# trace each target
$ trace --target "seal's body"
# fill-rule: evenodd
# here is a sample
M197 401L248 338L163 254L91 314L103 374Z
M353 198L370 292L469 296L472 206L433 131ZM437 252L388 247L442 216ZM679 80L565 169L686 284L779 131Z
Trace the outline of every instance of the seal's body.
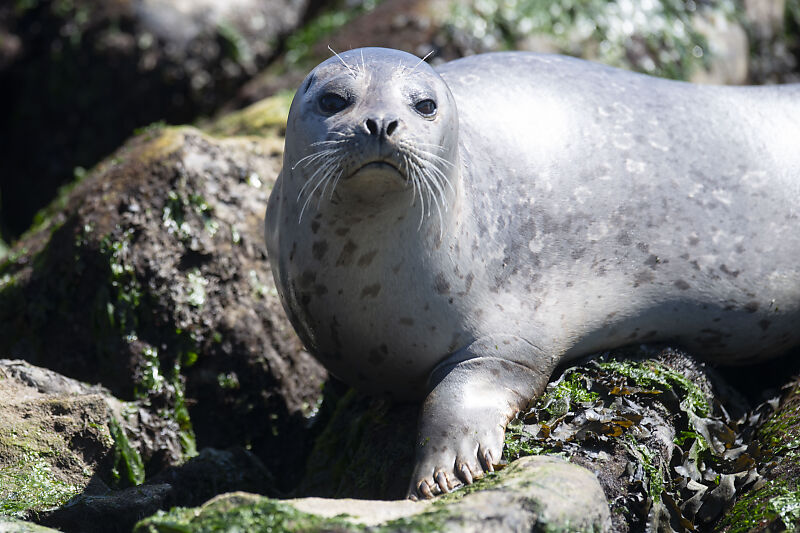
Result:
M632 343L670 341L720 363L736 363L762 359L800 344L800 86L745 88L701 86L652 78L566 57L525 53L486 54L447 63L435 71L414 57L394 50L362 49L329 59L310 73L293 102L288 121L284 165L267 208L267 243L276 284L291 321L308 348L336 375L359 388L406 398L424 398L417 460L410 494L426 496L483 474L500 455L505 424L531 397L541 392L554 366L571 358Z

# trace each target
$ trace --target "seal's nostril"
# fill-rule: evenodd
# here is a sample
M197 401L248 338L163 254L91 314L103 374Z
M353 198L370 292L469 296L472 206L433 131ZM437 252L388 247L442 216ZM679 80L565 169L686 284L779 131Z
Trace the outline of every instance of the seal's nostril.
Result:
M392 135L393 131L394 132L398 125L398 120L394 120L390 122L389 123L386 128L386 133L387 137Z
M367 119L365 123L366 128L368 132L372 135L377 135L378 133L378 127L376 122L372 119Z

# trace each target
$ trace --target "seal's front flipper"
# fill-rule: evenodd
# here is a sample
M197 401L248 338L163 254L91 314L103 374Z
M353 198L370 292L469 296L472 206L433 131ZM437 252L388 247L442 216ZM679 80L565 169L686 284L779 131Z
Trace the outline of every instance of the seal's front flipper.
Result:
M519 337L504 335L483 338L454 354L436 368L431 378L430 391L422 407L419 424L415 465L408 495L411 499L431 497L441 492L446 492L463 483L469 484L487 471L493 471L493 466L501 457L505 427L509 421L530 399L543 390L554 367L554 359L543 355L539 349Z

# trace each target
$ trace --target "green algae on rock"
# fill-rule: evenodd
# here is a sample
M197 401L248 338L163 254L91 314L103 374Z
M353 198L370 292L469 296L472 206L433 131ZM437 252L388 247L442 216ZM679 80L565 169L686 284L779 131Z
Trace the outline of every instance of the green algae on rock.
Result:
M0 360L0 438L0 514L25 519L58 507L83 490L95 475L106 476L109 468L108 457L115 446L107 424L110 414L109 406L98 390L94 394L88 387L79 393L69 385L52 384L50 391L28 372L29 366L20 361Z
M528 410L510 424L506 437L505 459L509 461L526 454L556 453L589 468L597 474L612 506L615 531L630 531L647 525L677 532L669 523L706 527L717 518L725 505L730 505L735 494L747 491L760 478L743 436L734 434L735 423L711 401L716 392L704 367L676 350L619 350L567 369Z
M282 139L258 136L213 138L194 128L168 128L156 125L132 140L92 170L53 204L39 225L20 240L0 267L0 353L11 353L69 376L107 386L119 398L137 402L179 437L182 445L141 454L145 469L156 472L196 454L197 444L220 447L246 443L264 456L283 484L297 480L292 461L271 451L275 447L293 450L301 463L310 443L298 438L307 424L305 406L318 404L325 371L304 349L285 317L270 277L263 276L264 291L253 291L247 272L269 272L262 230L263 211L269 189L279 169ZM227 376L240 387L220 387L219 375Z
M272 97L258 101L244 108L224 115L212 121L201 125L203 130L214 136L258 136L269 137L279 135L284 135L290 105L295 92L291 91L283 91Z
M473 490L461 491L440 498L433 502L387 501L311 498L276 500L244 493L222 495L195 509L174 509L143 520L134 529L134 533L209 532L225 528L243 531L334 531L408 532L412 531L473 532L485 531L506 532L524 530L538 532L595 532L608 531L609 517L607 505L599 484L589 471L561 460L544 457L531 457L520 460L502 472L492 476L491 483L478 482Z
M800 526L800 381L796 377L784 386L780 396L761 405L749 415L748 426L753 427L752 446L756 449L754 453L763 477L762 481L747 492L740 495L734 504L716 526L715 531L721 533L742 533L752 531L768 531L797 530Z

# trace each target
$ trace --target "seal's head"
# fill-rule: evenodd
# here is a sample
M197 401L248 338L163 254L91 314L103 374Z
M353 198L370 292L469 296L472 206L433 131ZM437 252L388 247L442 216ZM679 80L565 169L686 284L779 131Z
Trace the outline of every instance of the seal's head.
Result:
M410 202L419 203L421 210L420 217L433 211L446 209L448 190L453 190L452 175L456 158L458 122L455 102L446 84L427 63L413 55L395 49L365 48L338 54L317 66L305 79L293 101L288 119L283 177L298 199L298 221L309 208L352 210L355 202L359 212L387 212L394 204L407 209Z

